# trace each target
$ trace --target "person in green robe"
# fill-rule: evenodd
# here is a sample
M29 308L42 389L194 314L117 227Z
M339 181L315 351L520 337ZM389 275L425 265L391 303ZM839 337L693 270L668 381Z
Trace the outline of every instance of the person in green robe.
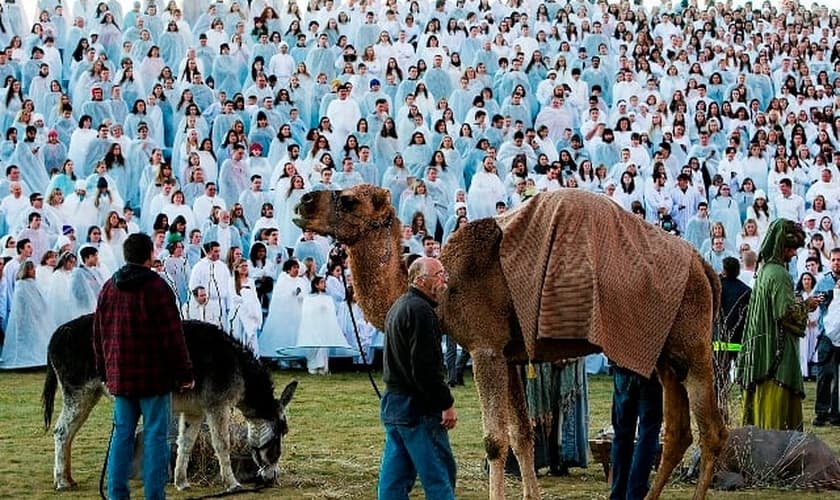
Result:
M804 335L808 312L814 310L823 299L817 295L804 301L797 301L794 294L794 285L787 268L788 263L805 242L805 234L800 226L787 219L777 219L770 226L759 253L759 268L749 304L742 348L737 364L737 380L743 391L743 407L742 424L766 429L803 430L802 401L804 394L803 378L798 360L799 338Z

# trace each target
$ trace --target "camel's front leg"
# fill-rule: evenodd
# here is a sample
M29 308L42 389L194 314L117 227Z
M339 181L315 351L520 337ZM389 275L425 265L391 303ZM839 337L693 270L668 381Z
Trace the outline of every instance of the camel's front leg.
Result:
M504 481L504 468L509 446L507 429L509 401L508 394L508 373L507 364L501 352L486 348L477 348L472 352L474 376L481 404L482 417L484 430L484 443L490 471L490 492L489 499L494 500L501 500L505 498Z
M511 445L518 461L522 479L523 495L523 500L531 500L539 498L539 490L534 463L534 438L533 431L527 411L524 387L519 371L515 365L508 365L508 378L510 413L510 420L508 424L508 431Z
M673 370L666 362L660 361L657 366L657 371L663 390L664 439L662 449L662 456L653 485L646 497L647 500L654 500L659 498L673 471L682 459L685 452L691 444L692 440L689 401L685 387L681 384Z
M218 459L222 481L227 485L227 490L232 491L239 490L241 486L233 474L230 457L230 432L229 428L230 414L230 409L227 407L212 409L207 413L207 419L211 435L213 447Z
M63 402L61 412L55 426L54 433L55 460L54 465L54 483L57 490L69 489L76 486L76 482L72 479L71 460L72 443L79 430L88 418L91 412L101 397L103 391L101 383L97 380L84 386L80 389L63 391Z
M201 414L193 414L181 413L179 420L179 427L177 441L177 452L174 479L175 486L179 490L184 490L190 488L190 484L187 477L188 471L188 466L193 446L199 434L203 417Z

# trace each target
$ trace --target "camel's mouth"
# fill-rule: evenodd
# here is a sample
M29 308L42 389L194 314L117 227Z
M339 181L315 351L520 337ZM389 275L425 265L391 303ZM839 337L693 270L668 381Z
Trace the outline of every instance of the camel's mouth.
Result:
M309 219L308 214L304 213L308 204L301 203L297 203L294 208L294 215L292 218L292 223L304 230L309 229Z
M295 215L291 220L293 224L294 224L303 230L310 230L321 235L326 235L325 231L320 229L307 214L302 213L304 206L300 204L298 204L295 209Z

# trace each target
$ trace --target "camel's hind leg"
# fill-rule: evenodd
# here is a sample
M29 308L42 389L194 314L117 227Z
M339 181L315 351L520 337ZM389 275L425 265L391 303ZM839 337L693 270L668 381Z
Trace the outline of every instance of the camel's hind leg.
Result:
M73 440L80 429L101 397L104 391L100 382L95 380L75 390L63 389L62 408L54 430L54 446L55 450L54 473L54 483L57 490L69 489L76 486L76 482L72 479L71 462L71 453Z
M699 432L701 453L701 468L693 500L703 500L711 484L715 463L727 439L728 431L718 408L714 391L714 383L711 362L711 352L708 352L707 369L696 369L690 370L686 382L692 414L695 420ZM711 346L705 343L706 351L710 351Z
M539 492L534 463L534 434L527 411L524 388L519 371L515 365L508 365L508 378L510 413L510 419L508 423L508 431L511 445L518 461L522 479L523 499L528 500L539 498Z
M486 348L478 348L472 351L474 376L477 390L482 409L482 418L484 430L484 445L489 464L490 480L490 490L489 499L494 500L501 500L505 498L504 481L504 467L509 447L507 428L509 403L507 378L508 374L507 363L500 352ZM530 449L533 454L533 442Z
M695 500L704 499L711 482L716 458L726 441L727 431L717 404L715 393L711 343L711 332L714 309L720 305L714 294L719 286L710 267L697 258L692 264L683 300L663 352L660 364L668 364L672 367L685 369L687 375L683 383L687 391L689 407L698 428L701 452L701 467L694 496ZM673 425L680 427L678 421L690 420L685 404L677 406L666 401L666 411L677 413L666 417L666 429ZM652 493L659 492L672 471L661 468L656 483L659 488L651 491L649 498L656 498ZM678 462L681 457L673 456L667 459ZM672 396L678 392L674 388L667 392Z
M662 457L653 485L646 498L650 500L657 499L660 495L674 469L679 463L692 441L690 422L689 403L685 387L680 383L672 369L667 363L659 362L657 370L664 394L663 407L664 425L665 434L663 442Z

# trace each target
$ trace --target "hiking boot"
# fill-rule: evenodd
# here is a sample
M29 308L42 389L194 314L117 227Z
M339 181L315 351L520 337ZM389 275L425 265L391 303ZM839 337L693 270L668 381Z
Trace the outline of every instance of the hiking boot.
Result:
M829 420L826 417L817 415L812 422L813 427L823 427L829 424Z
M549 470L549 475L557 477L569 476L569 470L566 464L551 464Z

